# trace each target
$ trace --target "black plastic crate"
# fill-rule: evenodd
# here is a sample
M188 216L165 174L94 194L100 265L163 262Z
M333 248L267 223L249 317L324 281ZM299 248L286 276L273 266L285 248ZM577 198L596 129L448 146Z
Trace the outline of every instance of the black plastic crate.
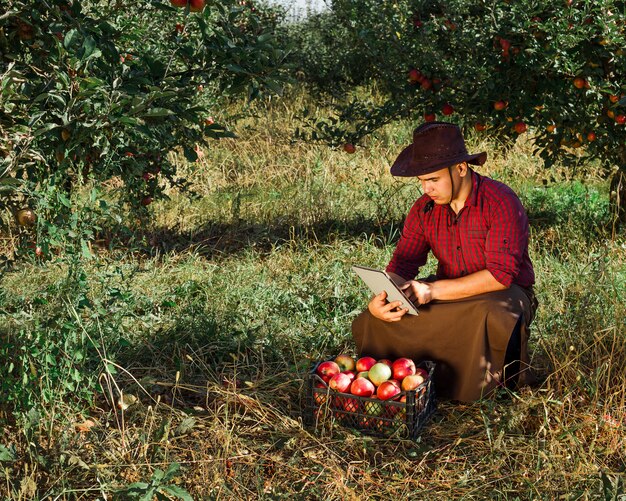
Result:
M318 426L321 422L332 418L344 426L358 430L363 433L383 437L395 436L416 439L422 429L437 408L433 381L435 363L431 361L422 361L415 366L425 369L429 375L428 379L415 390L403 391L394 399L386 400L357 396L332 390L315 372L321 361L316 363L307 378L303 414L304 424L309 427ZM405 395L406 402L399 401Z

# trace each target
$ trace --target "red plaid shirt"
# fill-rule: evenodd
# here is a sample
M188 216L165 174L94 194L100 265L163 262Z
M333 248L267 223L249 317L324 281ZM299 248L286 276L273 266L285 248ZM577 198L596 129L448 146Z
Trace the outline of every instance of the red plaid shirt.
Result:
M472 181L472 190L462 209L457 216L449 205L436 205L426 194L419 198L414 204L406 218L401 236L387 270L408 279L416 277L420 268L426 263L428 254L431 249L438 262L437 279L457 278L485 269L489 270L496 280L507 287L514 283L523 287L531 287L535 281L533 268L528 253L529 224L527 216L519 199L509 187L499 182L471 171Z

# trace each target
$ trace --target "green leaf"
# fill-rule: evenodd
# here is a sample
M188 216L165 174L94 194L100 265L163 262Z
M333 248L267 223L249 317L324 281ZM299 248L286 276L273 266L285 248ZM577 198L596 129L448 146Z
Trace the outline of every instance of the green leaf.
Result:
M193 501L192 496L184 489L179 486L175 485L171 485L160 488L163 492L170 495L183 500L184 501Z
M11 445L12 446L7 447L1 444L0 445L0 462L14 462L17 458L15 446Z
M81 240L81 251L83 258L84 258L88 260L93 258L93 256L86 241L85 240Z
M148 111L142 115L143 117L148 118L162 117L164 116L175 115L175 112L169 109L165 108L160 108L156 107L158 108L153 108Z

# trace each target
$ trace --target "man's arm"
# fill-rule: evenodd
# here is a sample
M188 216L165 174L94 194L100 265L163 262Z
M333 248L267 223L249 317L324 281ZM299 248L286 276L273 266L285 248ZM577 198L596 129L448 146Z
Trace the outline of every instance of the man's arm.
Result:
M418 304L425 304L433 300L451 300L460 299L489 292L508 289L508 287L497 281L489 271L485 269L465 276L453 279L444 279L429 283L417 281L406 281L398 286L405 291L410 300ZM394 276L394 283L396 279Z

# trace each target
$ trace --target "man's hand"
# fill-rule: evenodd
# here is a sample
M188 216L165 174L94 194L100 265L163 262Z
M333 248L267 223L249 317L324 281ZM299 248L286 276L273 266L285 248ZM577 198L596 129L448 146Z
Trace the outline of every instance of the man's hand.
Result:
M405 308L400 309L401 301L395 301L390 303L386 302L387 294L384 290L383 292L373 297L370 301L368 307L369 311L374 317L387 322L392 322L399 321L409 310Z
M433 289L431 283L430 283L411 280L399 285L399 287L409 299L412 302L419 305L429 303L433 298Z

